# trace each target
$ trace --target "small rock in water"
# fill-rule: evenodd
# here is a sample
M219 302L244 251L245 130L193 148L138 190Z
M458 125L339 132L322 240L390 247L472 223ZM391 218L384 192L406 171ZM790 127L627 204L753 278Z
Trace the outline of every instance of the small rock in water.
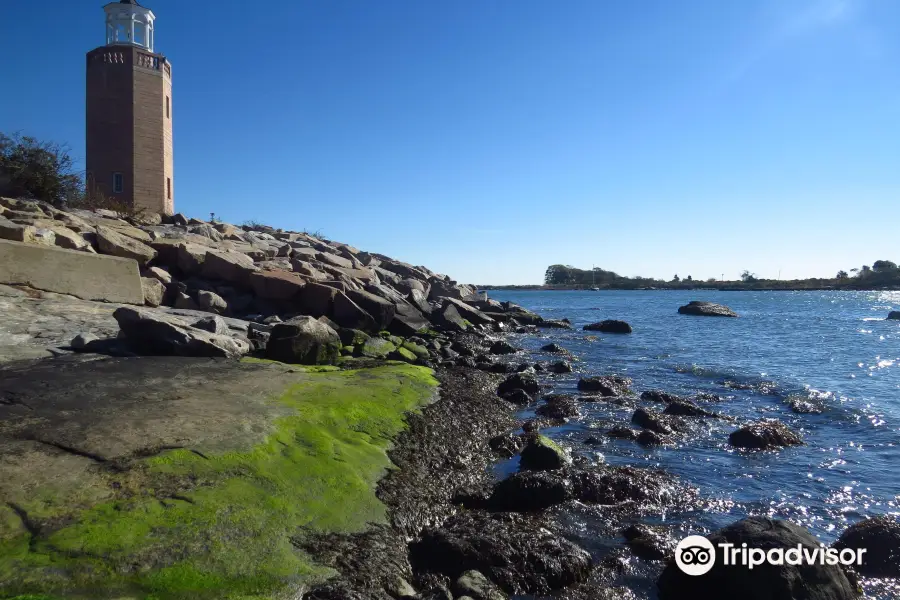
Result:
M567 351L556 343L551 343L541 347L541 351L549 353L567 353Z
M613 334L629 334L633 332L631 325L626 322L618 320L606 320L599 322L584 326L583 330L588 331L596 331Z
M590 392L599 392L604 396L617 396L626 395L632 382L630 378L615 376L603 376L601 377L593 377L581 378L578 383L578 390Z
M718 416L713 413L702 408L687 400L677 400L669 403L663 412L664 415L687 416L713 417Z
M678 309L679 314L702 316L725 317L737 317L738 315L733 310L726 306L710 302L696 301L692 301L687 305L683 306Z
M900 320L900 311L891 311L886 319L891 320Z
M820 399L802 395L797 394L788 396L784 402L790 407L793 412L800 414L819 414L825 411L824 403Z
M518 352L519 349L504 340L500 340L491 344L490 350L491 354L499 355L512 354Z
M676 546L676 542L666 528L657 526L653 527L641 524L628 526L622 533L635 556L649 560L665 560L672 556Z
M539 407L535 411L537 415L559 420L564 420L568 418L578 416L578 404L576 400L570 396L562 395L552 395L545 398L546 404Z
M562 448L545 436L532 435L521 451L520 469L543 471L559 469L570 463L570 459Z
M682 400L681 396L658 390L651 390L640 393L640 399L646 401L651 401L665 403Z
M534 401L532 397L522 389L514 389L500 395L500 397L509 402L522 406L529 404Z
M565 361L557 361L548 366L548 370L553 373L560 374L564 374L573 372L573 367L569 362Z
M612 438L630 440L636 440L638 436L637 432L625 426L617 425L608 431L607 435Z
M764 450L802 445L802 440L798 434L777 420L761 420L741 428L729 435L729 442L733 447Z
M647 410L639 407L633 414L632 418L632 422L647 430L662 434L667 435L672 433L672 428L666 423L663 416L653 411Z
M497 393L502 396L506 392L518 389L525 391L526 393L534 395L540 392L540 386L534 375L529 373L517 373L504 380L498 387Z

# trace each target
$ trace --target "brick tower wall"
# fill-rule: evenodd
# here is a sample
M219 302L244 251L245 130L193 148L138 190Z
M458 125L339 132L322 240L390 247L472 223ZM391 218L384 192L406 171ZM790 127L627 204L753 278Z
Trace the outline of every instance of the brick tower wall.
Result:
M164 57L135 47L122 45L101 47L87 54L87 172L96 189L141 210L171 215L174 211L174 190L172 136L171 66ZM113 193L113 173L123 173L123 193Z

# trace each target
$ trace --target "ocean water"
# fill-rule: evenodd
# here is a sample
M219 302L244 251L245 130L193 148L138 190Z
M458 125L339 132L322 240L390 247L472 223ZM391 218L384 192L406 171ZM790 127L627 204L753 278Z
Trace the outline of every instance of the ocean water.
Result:
M537 335L517 334L511 342L535 352L535 360L558 360L557 356L540 354L539 347L553 340L572 352L577 373L548 377L555 393L573 392L580 375L622 374L633 378L635 392L656 389L687 395L708 391L720 395L723 401L705 407L737 420L700 419L696 430L675 447L644 448L631 441L609 440L597 447L584 444L585 437L603 432L615 424L629 424L633 408L621 408L604 403L583 403L581 417L544 432L576 451L613 464L661 467L701 490L703 506L681 514L656 515L654 521L674 526L677 540L690 533L704 534L752 514L791 520L806 527L824 543L831 544L847 526L868 515L900 514L900 322L884 320L890 310L900 310L900 292L774 292L636 291L562 292L488 290L490 298L515 302L550 319L570 318L573 331L543 330ZM803 435L805 446L764 453L735 450L727 445L728 434L740 423L759 418L778 418ZM602 534L601 517L587 510L570 518L581 542L600 558L621 541ZM726 304L741 315L738 319L682 316L676 309L694 299ZM639 564L625 582L643 597L653 598L657 567ZM606 319L623 319L635 328L632 335L613 335L582 331L583 325ZM868 598L900 598L896 583L866 582ZM499 470L514 468L506 463Z

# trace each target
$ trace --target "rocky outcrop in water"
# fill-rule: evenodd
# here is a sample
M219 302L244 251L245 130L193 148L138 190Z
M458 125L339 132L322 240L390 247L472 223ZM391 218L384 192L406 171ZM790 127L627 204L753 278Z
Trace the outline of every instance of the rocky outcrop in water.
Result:
M599 322L583 326L583 330L588 331L596 331L604 333L617 334L629 334L633 332L633 329L631 325L624 321L616 320L606 320Z
M861 574L876 577L900 577L900 523L894 516L882 516L862 521L853 525L846 530L834 545L834 548L841 550L848 549L864 549L863 562L861 566L856 567Z
M776 420L766 419L745 426L730 434L729 442L733 447L760 450L770 450L785 447L802 445L802 439L798 434L782 423Z
M839 565L763 565L750 569L745 566L725 565L718 543L730 543L739 548L746 543L749 548L790 550L801 546L809 550L821 550L818 540L803 528L790 522L752 516L720 530L707 538L716 549L716 561L711 570L702 576L693 576L683 573L673 561L668 564L658 581L659 600L718 600L725 598L748 600L769 600L775 598L815 600L852 600L860 597L857 591Z
M886 319L891 320L900 320L900 311L891 311Z
M683 306L678 309L679 314L702 316L725 317L736 317L739 315L726 306L714 303L702 301L691 301L688 305Z

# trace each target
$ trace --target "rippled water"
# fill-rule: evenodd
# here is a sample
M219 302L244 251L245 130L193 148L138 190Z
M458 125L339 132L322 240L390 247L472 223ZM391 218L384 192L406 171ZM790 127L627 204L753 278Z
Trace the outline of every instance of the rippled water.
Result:
M552 339L574 353L577 373L553 377L554 392L574 391L579 375L624 374L633 378L636 391L658 389L688 395L703 391L719 394L724 401L708 407L742 421L764 417L780 419L802 434L805 446L767 453L738 452L726 445L728 434L736 428L735 423L703 418L697 431L676 447L644 448L630 441L609 440L601 446L586 446L583 439L614 424L628 424L632 410L601 403L582 404L583 416L546 433L584 454L601 454L608 463L660 466L699 488L708 503L703 510L659 519L676 525L679 532L707 533L750 514L789 519L808 528L825 543L832 543L848 525L868 515L900 512L900 322L884 320L890 310L900 310L900 292L710 292L654 291L542 292L488 291L492 298L512 301L549 318L570 318L574 331L548 330L539 335L521 335L514 343L535 351ZM694 317L677 314L677 308L691 300L704 300L726 304L742 315L739 319ZM634 334L620 336L582 331L583 325L606 319L626 319L634 328ZM585 543L599 555L610 540L590 536L599 526L587 513L578 519ZM652 569L637 573L632 587L652 598ZM870 597L897 597L897 593L871 588Z

